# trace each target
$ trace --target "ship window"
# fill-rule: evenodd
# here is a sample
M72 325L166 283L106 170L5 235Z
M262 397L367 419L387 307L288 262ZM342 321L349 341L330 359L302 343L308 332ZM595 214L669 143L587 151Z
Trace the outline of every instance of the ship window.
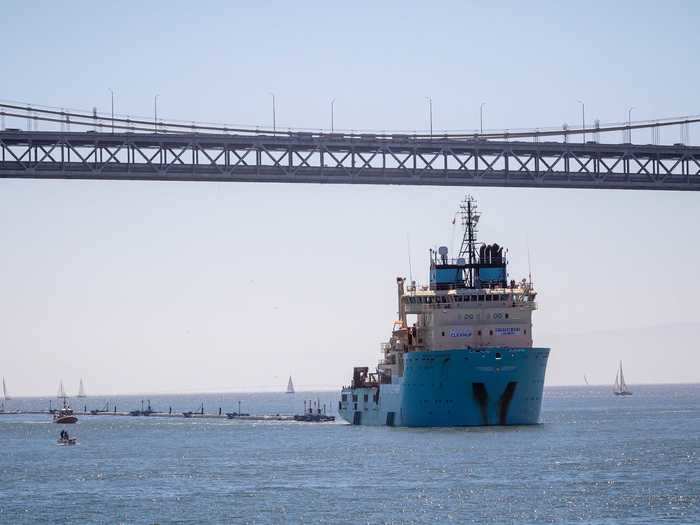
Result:
M527 330L525 328L524 333L525 334L527 334Z
M431 297L427 297L426 300L428 304L431 304L432 303L432 299Z
M471 296L468 295L464 296L463 300L466 302L469 302L470 301L470 297Z
M445 336L445 332L443 330L442 334L443 338Z
M479 330L478 333L479 336L483 335L482 334L481 330Z
M352 401L355 402L357 401L358 396L355 394L353 394L352 397Z
M368 394L364 394L364 402L368 402Z
M490 295L486 295L486 301L490 301L492 300L492 296Z
M342 394L342 401L345 402L347 401L347 394Z
M478 297L478 301L484 301L484 295L479 295Z
M493 330L490 330L489 332L489 336L490 334L492 337L493 333Z
M505 313L505 318L508 319L509 318L509 314L507 313Z

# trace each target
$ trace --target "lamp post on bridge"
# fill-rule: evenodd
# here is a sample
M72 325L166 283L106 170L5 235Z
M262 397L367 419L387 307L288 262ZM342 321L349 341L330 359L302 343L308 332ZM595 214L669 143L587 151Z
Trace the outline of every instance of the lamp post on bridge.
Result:
M269 94L272 98L272 107L273 127L273 132L276 132L276 101L275 94L271 92L269 92Z
M108 88L111 94L111 112L112 130L112 134L114 134L114 91L110 88Z
M331 109L331 133L335 132L334 131L334 108L335 98L333 98L330 103Z
M159 96L159 94L156 94L154 98L154 130L156 134L158 132L157 117L157 104Z
M579 100L578 99L578 103L581 104L582 112L582 124L583 138L582 142L585 144L586 140L585 127L585 104L583 101Z
M429 106L429 113L430 133L430 137L432 140L433 132L433 117L432 102L432 98L429 96L424 97L428 100Z
M480 134L484 135L483 134L483 109L486 104L486 102L482 102L480 105Z
M631 139L632 137L631 118L631 114L635 107L630 107L628 110L628 122L627 120L628 126L628 141L631 145L632 141Z

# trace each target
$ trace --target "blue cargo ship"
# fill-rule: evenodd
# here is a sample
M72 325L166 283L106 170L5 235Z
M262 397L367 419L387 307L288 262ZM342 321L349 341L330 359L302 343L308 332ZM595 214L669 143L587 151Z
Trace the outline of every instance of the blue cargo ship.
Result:
M342 388L339 409L341 417L352 424L421 427L519 425L539 423L543 389L549 348L533 347L532 328L532 312L536 310L536 293L530 279L510 280L507 269L507 253L501 245L477 243L477 227L480 217L474 198L468 197L461 203L457 216L465 230L458 256L450 259L447 246L430 251L430 285L417 286L401 277L397 278L399 320L395 321L390 340L381 346L382 358L373 373L366 367L355 367L350 386Z

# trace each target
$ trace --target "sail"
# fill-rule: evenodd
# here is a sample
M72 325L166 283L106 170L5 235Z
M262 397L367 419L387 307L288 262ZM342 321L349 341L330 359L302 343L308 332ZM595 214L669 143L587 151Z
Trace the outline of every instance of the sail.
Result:
M80 380L78 398L83 398L87 397L85 393L84 386L82 378Z
M11 398L7 393L6 385L5 383L5 379L3 376L3 399L6 400L11 400Z
M622 367L622 363L620 360L618 370L616 376L614 385L613 390L616 395L631 395L632 393L628 388L627 384L626 384Z
M287 387L286 393L291 394L295 393L294 387L293 385L292 378L290 375Z
M67 396L65 392L64 386L62 380L60 380L59 385L57 397L60 398L66 398Z
M620 382L619 380L620 385L619 386L621 391L627 391L627 386L624 377L622 366L622 362L620 360L619 370Z

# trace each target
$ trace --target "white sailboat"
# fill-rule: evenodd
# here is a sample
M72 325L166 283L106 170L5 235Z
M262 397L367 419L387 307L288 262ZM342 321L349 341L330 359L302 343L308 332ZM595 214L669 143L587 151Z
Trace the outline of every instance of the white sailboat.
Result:
M81 377L79 387L79 391L77 397L80 398L86 398L87 396L85 392L84 386L82 378Z
M633 392L629 391L625 381L622 366L622 362L620 361L613 388L613 393L616 395L631 395Z
M294 394L295 392L292 380L292 378L290 375L289 379L286 392L288 394Z
M68 396L66 394L62 380L60 380L59 385L57 396L59 399L63 399L65 403L65 401Z
M3 385L3 396L1 400L0 401L0 413L4 413L5 411L5 402L10 399L7 394L7 393L4 376L2 381Z

